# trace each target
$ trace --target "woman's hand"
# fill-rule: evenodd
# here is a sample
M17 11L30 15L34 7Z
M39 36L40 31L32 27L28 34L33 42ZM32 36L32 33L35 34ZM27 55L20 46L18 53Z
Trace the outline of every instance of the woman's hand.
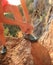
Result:
M33 30L33 26L28 23L23 23L20 27L23 33L27 34L31 34Z

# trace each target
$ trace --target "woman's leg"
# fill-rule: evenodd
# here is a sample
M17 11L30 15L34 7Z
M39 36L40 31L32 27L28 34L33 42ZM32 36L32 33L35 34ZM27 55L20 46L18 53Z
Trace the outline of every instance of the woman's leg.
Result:
M4 30L3 25L4 24L0 23L0 42L2 46L1 53L1 54L5 54L7 50L6 49L6 44L5 46L6 40L4 34Z

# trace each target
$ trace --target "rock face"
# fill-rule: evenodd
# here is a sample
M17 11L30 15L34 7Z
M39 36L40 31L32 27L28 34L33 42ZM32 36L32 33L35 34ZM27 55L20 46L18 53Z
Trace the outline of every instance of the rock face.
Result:
M36 42L31 44L31 42L27 40L23 39L25 38L19 39L9 37L5 37L8 39L6 41L7 51L6 55L1 55L0 53L0 65L51 65L51 60L48 52L47 49L40 44L38 43L40 42ZM34 62L33 63L33 61L34 61Z
M50 54L52 61L52 65L53 63L53 18L52 21L51 19L48 27L48 30L43 34L39 41L41 42L41 44L47 48Z
M38 42L34 42L36 43L31 44L32 50L31 48L33 58L34 60L35 65L51 65L51 59L49 55L48 50Z
M24 39L19 39L21 40L12 38L7 38L6 47L7 45L7 54L5 55L0 55L0 65L33 65L32 57L31 54L31 43L28 41Z

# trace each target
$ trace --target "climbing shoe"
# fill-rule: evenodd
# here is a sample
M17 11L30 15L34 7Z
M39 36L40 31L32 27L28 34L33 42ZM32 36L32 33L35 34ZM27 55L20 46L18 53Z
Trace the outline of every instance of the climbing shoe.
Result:
M37 41L38 39L38 38L31 34L25 34L24 37L25 39L30 41L33 42Z
M6 54L7 50L8 49L4 46L3 46L1 51L0 52L2 54Z

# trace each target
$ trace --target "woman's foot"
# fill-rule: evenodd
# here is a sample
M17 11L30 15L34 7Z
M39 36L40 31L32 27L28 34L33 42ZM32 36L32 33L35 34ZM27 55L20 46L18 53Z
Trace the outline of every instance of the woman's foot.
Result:
M2 54L6 54L7 50L8 49L4 46L3 46L1 51L0 52Z
M35 42L39 39L33 35L29 34L28 35L24 35L24 38L32 42Z

